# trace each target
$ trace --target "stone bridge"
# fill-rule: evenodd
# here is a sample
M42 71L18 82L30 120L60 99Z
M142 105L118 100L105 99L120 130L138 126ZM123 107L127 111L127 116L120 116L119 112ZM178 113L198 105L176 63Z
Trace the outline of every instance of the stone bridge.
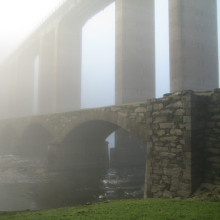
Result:
M36 154L47 155L49 146L49 155L52 159L55 167L62 166L62 162L78 157L78 161L75 165L81 162L90 166L90 158L94 156L93 161L96 161L98 166L104 166L103 162L105 142L106 137L118 128L122 128L138 137L147 146L146 163L145 197L188 197L198 186L202 182L212 181L219 182L219 173L220 114L220 91L217 89L212 92L196 93L188 91L165 95L162 99L153 99L145 102L76 111L2 120L0 122L0 136L1 146L7 147L16 150L22 150L28 151L28 147ZM70 151L70 149L83 149L82 151Z

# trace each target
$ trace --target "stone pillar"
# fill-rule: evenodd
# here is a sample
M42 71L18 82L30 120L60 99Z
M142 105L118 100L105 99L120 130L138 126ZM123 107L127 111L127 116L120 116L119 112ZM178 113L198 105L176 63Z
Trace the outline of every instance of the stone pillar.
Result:
M218 87L218 68L217 35L217 6L216 0L169 0L170 31L170 76L171 92L188 89L199 90L211 90L214 88Z
M55 35L55 30L50 30L42 36L40 44L39 63L39 69L38 90L38 113L41 114L50 113L55 112L55 88L56 76L55 72L56 66L56 62Z
M139 101L143 101L150 98L154 98L155 94L155 48L154 44L155 40L154 15L154 0L116 0L116 100L116 104L126 103Z
M82 27L80 23L74 23L71 19L67 19L60 23L57 35L57 42L56 42L58 46L57 57L56 94L56 111L58 112L75 110L80 109L81 101L81 56L82 34Z

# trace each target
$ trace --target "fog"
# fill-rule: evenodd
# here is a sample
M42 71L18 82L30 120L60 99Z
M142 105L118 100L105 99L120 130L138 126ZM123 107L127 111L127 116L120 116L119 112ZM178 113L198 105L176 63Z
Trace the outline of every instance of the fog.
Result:
M81 102L83 107L95 107L114 104L114 99L115 79L114 75L115 63L114 51L115 39L115 4L111 4L110 6L96 15L87 22L83 28L82 49L82 98ZM29 0L24 0L18 1L10 0L0 6L0 49L0 62L4 60L30 33L40 25L42 21L54 11L63 1L55 0L57 1L38 1L33 3ZM168 0L155 0L155 35L156 39L155 46L156 58L155 56L156 74L156 97L160 97L169 92L169 49L168 16ZM218 9L220 4L218 0ZM14 7L10 7L13 3ZM218 20L219 22L220 16L219 15Z
M101 201L115 196L119 198L132 198L133 194L138 197L142 197L144 172L146 146L134 135L122 130L121 135L126 140L123 144L127 146L132 142L136 149L120 149L123 156L125 151L131 162L135 151L139 153L135 156L138 162L141 157L141 169L137 170L110 169L110 155L111 150L106 148L114 146L114 134L117 126L110 124L104 126L100 121L94 121L81 125L69 133L62 146L54 153L48 146L52 146L57 150L57 143L51 143L52 136L46 129L36 124L26 129L19 143L15 130L9 126L4 128L0 138L0 210L14 210L47 208L64 206L94 201ZM91 108L115 104L115 3L113 3L88 20L82 28L82 53L81 76L81 108ZM41 23L61 4L60 0L40 0L36 1L26 0L7 0L7 4L0 0L0 62L4 61ZM168 0L155 0L155 41L156 97L161 97L170 91L169 66L169 55ZM102 164L105 170L97 170L78 172L54 172L54 170L47 170L49 162L54 163L53 155L66 155L60 164L74 165L76 166L83 162L78 155L85 155L89 156L83 159L88 163L88 158L96 162L102 158L107 159ZM33 114L38 114L38 95L39 53L33 62L34 70L34 110ZM110 128L114 127L105 138L101 137L94 140L90 137L103 133L106 127ZM94 152L106 156L97 158ZM218 26L220 31L220 15L218 15ZM68 150L62 154L59 150L64 148ZM15 105L16 109L22 109L22 105ZM218 0L218 11L220 11L220 0ZM2 79L0 86L5 86ZM112 150L112 156L117 151ZM14 79L15 88L17 83ZM90 151L86 150L89 145ZM15 199L14 194L18 194ZM74 195L74 200L70 195Z

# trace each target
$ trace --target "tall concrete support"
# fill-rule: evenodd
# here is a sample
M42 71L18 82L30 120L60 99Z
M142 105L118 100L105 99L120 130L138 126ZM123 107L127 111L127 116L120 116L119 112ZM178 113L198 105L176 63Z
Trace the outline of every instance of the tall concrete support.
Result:
M20 98L18 98L19 96L19 80L18 63L18 57L16 57L7 65L8 83L9 88L8 91L8 108L7 106L8 112L8 116L11 117L15 117L19 116L19 115L16 108L19 104L17 100Z
M9 111L8 107L9 101L9 74L8 67L4 66L3 67L0 71L0 118L8 118L9 116Z
M171 92L188 89L199 90L209 90L218 87L218 63L217 40L217 5L216 0L169 0L170 28L170 76Z
M40 47L39 60L39 66L38 87L38 112L39 114L56 112L55 111L55 88L56 76L55 71L56 67L55 38L55 30L50 30L52 31L49 31L41 37Z
M116 99L116 104L126 103L145 100L150 98L154 98L155 94L155 48L154 44L155 40L154 15L154 0L116 0Z
M34 48L30 47L26 52L25 50L19 58L18 68L17 87L17 92L16 90L17 95L17 99L15 100L16 106L17 115L19 116L23 116L32 115L34 111L34 62L35 58L34 53Z
M57 53L57 59L56 82L56 111L59 112L80 109L81 101L81 60L82 30L82 26L78 23L73 21L78 19L72 19L68 18L64 20L64 21L60 23L57 35L57 46L58 44Z

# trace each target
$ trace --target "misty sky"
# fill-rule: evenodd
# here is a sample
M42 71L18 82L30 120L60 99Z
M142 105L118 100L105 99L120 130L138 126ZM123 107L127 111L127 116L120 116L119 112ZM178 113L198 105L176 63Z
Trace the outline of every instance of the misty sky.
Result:
M111 4L109 7L99 13L94 17L89 20L83 29L82 60L82 107L93 107L114 104L114 48L115 42L114 35L115 4ZM28 35L60 5L64 1L56 0L0 0L0 62L12 52ZM156 27L156 43L155 47L156 51L156 78L157 86L156 93L157 97L161 97L165 93L169 92L169 66L168 62L169 58L168 45L168 0L155 0L155 9L156 19L155 23ZM220 0L218 0L218 7L219 9ZM220 21L220 16L218 16L218 20Z

